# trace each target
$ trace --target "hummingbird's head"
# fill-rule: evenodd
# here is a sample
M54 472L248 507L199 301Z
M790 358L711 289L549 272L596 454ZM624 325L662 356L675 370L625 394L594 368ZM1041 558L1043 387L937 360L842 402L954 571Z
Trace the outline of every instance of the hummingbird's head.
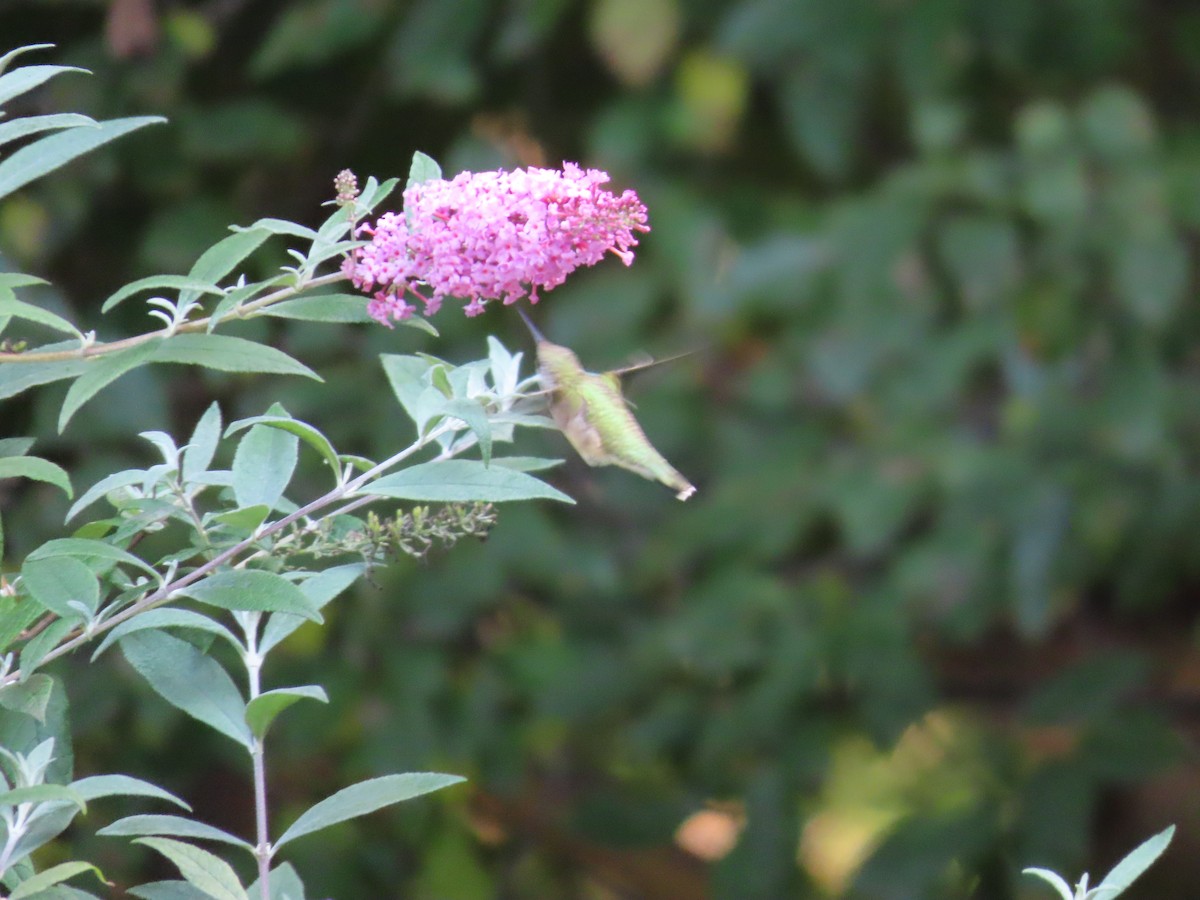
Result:
M582 365L575 353L567 347L542 340L537 345L537 357L540 371L557 387L568 386L579 379L583 373Z

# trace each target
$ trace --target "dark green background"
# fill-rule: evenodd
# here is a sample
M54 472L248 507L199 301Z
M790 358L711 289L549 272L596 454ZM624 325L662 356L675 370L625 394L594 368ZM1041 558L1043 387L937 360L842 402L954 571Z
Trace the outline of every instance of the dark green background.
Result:
M598 369L642 351L699 353L635 379L630 389L651 438L700 489L685 506L659 485L572 462L554 478L580 505L505 507L490 541L386 570L281 652L266 686L320 680L334 704L290 712L273 733L271 774L277 822L354 779L408 768L462 772L471 784L306 840L291 856L317 898L1039 898L1050 892L1017 872L1026 864L1099 874L1141 839L1176 821L1177 842L1135 896L1197 897L1200 778L1194 752L1200 698L1195 602L1200 580L1200 358L1195 266L1200 212L1200 10L1169 0L678 0L472 0L155 3L9 1L0 6L0 44L58 43L38 61L86 66L95 76L62 76L20 110L167 115L171 123L140 132L0 203L0 247L10 267L52 278L59 292L42 298L108 338L154 327L133 302L102 322L98 305L119 284L153 272L181 272L230 225L270 214L316 225L337 170L400 177L419 148L448 171L580 160L641 193L653 224L630 270L611 260L547 295L537 312L544 330ZM461 362L483 356L489 331L515 346L527 341L510 310L468 321L449 306L438 315L439 341L407 329L292 326L245 332L283 345L326 376L324 385L143 369L105 392L56 437L57 389L4 404L0 433L39 433L38 451L68 465L78 487L150 453L134 432L163 427L182 440L213 397L230 417L262 413L273 399L325 429L343 451L385 455L411 434L385 386L376 353L426 351ZM79 727L77 769L148 776L193 801L211 822L251 832L247 770L237 752L160 702L116 659L64 666ZM10 564L61 527L62 504L47 488L5 489ZM674 846L675 828L707 805L746 823L736 849L709 867ZM161 875L146 851L76 833L76 844L122 884ZM524 448L566 454L562 440L534 434ZM82 820L89 831L121 810L99 807Z

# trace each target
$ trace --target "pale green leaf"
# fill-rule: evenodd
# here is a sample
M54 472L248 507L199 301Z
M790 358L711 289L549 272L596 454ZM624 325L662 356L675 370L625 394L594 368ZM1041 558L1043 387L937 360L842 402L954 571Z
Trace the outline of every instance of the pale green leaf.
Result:
M187 881L211 896L215 900L250 900L232 868L222 860L209 852L185 843L166 838L145 837L134 842L145 844L165 856L174 863Z
M99 830L97 834L104 836L157 836L182 837L217 841L238 847L253 853L253 846L246 841L218 828L194 820L172 815L153 814L155 815L135 815L122 818Z
M49 483L63 490L69 499L74 496L67 473L58 465L37 457L19 456L17 457L0 457L0 479L19 477Z
M92 614L96 613L100 598L100 586L96 576L89 567L75 558L67 556L27 558L22 567L22 580L32 599L64 619L80 615L80 609L69 604L73 602L83 605Z
M71 783L70 787L87 801L110 796L138 796L165 800L190 811L190 807L186 802L156 785L131 776L119 774L107 774L81 778Z
M178 589L178 593L204 603L230 610L281 612L299 615L316 622L323 621L319 611L296 585L279 575L261 570L226 570L213 574L198 582Z
M80 861L69 861L52 866L35 874L21 882L8 896L9 900L25 900L31 898L50 887L84 872L93 872L101 882L107 883L101 871L92 864Z
M473 460L435 460L410 467L383 477L363 488L360 493L427 502L500 502L531 499L551 499L574 504L574 499L547 484L523 472L504 467L490 467Z
M153 689L174 706L248 748L251 743L251 736L244 720L245 703L240 692L226 671L214 660L189 643L161 631L145 631L127 635L120 640L122 651L129 663L143 676Z
M343 789L316 804L301 815L275 842L276 849L292 840L324 828L466 780L459 776L436 773L405 773L374 778Z
M214 334L184 333L162 341L153 362L193 364L221 371L248 373L268 373L306 376L321 382L320 377L306 366L275 348L237 337Z
M21 148L0 162L0 197L6 196L19 188L76 158L119 137L150 124L165 122L165 118L154 116L142 116L100 122L95 128L78 128L48 136Z
M165 289L176 291L188 290L194 293L223 294L222 290L213 282L190 276L166 275L157 275L140 279L123 286L107 298L101 308L102 312L107 312L129 297L144 291L160 291Z
M247 704L245 719L254 735L262 740L277 715L290 706L302 699L314 699L328 704L328 698L324 690L317 686L304 686L302 687L278 689L262 693Z
M46 114L26 117L0 124L0 145L40 132L59 129L93 126L97 125L96 121L88 116L76 114Z
M1097 890L1115 890L1113 897L1119 896L1158 859L1170 843L1176 830L1173 825L1145 841L1127 855L1114 867L1097 887Z
M226 438L245 428L257 425L280 429L297 437L315 449L330 467L336 478L340 481L340 466L337 452L324 434L314 427L302 421L285 416L266 415L243 419L231 424L226 432ZM237 481L235 477L235 492L237 488Z
M298 439L295 434L274 426L256 425L239 442L232 465L234 495L240 508L261 505L274 508L278 505L294 473L298 460Z

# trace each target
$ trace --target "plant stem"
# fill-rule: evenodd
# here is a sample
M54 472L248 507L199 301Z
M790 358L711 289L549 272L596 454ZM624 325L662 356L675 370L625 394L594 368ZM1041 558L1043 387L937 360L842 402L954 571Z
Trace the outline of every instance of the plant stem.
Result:
M39 662L39 666L67 653L139 614L168 601L176 591L201 579L226 563L252 548L262 539L277 533L297 521L341 500L348 495L356 492L377 476L422 449L451 427L448 423L443 423L396 454L353 479L269 525L256 534L227 549L190 572L173 581L158 588L130 606L115 614L90 631L82 631L45 654ZM19 681L23 675L19 669L0 679L0 688Z
M253 736L250 751L252 761L256 827L256 839L254 851L257 862L261 900L270 900L269 878L272 849L269 838L265 754L265 736ZM246 638L246 650L243 658L247 672L249 697L251 702L261 694L261 670L264 659L258 649L258 630L261 619L261 613L246 614L243 625Z
M51 362L103 356L139 345L156 338L166 338L172 334L190 332L203 332L209 329L213 317L207 317L182 324L172 329L164 329L106 343L98 342L84 348L52 351L0 352L0 364L14 363ZM231 315L237 318L245 318L266 307L313 288L320 287L346 280L347 276L339 272L314 278L299 285L286 287L247 303Z

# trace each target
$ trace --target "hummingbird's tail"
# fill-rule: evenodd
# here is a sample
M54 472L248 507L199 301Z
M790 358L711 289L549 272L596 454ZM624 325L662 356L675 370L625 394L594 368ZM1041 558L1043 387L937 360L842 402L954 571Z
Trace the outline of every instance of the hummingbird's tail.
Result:
M545 337L522 308L517 307L517 311L530 331L536 341L540 343L546 343Z

